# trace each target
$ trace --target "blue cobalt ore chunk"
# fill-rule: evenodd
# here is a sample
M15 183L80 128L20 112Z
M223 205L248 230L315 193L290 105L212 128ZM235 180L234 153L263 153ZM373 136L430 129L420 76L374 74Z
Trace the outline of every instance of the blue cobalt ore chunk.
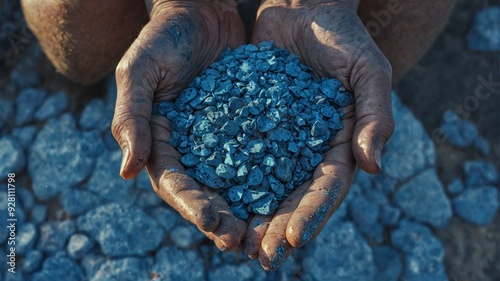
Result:
M36 281L56 280L75 281L84 281L84 276L82 268L76 263L65 255L63 252L58 252L55 256L51 256L46 259L45 260L41 271L34 274L31 280Z
M209 148L213 148L214 147L218 144L219 139L216 134L210 133L202 136L202 140L205 146L205 147Z
M20 142L18 142L24 149L28 149L32 142L38 130L37 130L36 126L26 126L24 127L19 127L15 128L12 132L12 135Z
M403 276L404 280L447 280L446 273L442 262L444 257L444 249L440 241L434 236L429 228L422 225L405 220L401 222L398 228L391 233L391 240L393 245L398 249L405 254L405 268Z
M196 166L200 161L200 158L191 153L190 153L181 157L180 162L184 165L188 167Z
M149 271L151 260L146 259L142 258L132 257L124 257L119 259L107 260L105 261L94 274L90 275L88 280L98 281L117 280L150 280L151 277Z
M280 180L285 183L287 183L291 181L293 177L292 170L293 172L293 163L289 158L285 157L280 157L277 161L276 167L275 170L275 176Z
M35 223L38 224L39 224L45 221L47 214L47 206L42 204L38 204L34 206L31 212L31 215L30 220Z
M91 192L83 189L68 189L61 194L59 198L61 205L65 212L73 216L82 214L95 207L101 203L101 199L98 196Z
M318 79L312 74L312 69L301 64L299 58L281 49L272 49L273 43L267 43L261 46L245 45L233 51L227 50L221 56L219 61L214 63L191 83L181 94L175 103L161 102L153 108L153 113L162 115L169 119L173 129L170 144L183 155L182 162L186 167L186 173L195 177L198 181L215 189L227 200L232 201L228 195L228 188L243 184L271 192L275 197L261 205L275 206L273 202L283 200L298 186L307 180L316 166L322 161L322 153L328 150L330 141L342 127L341 120L343 113L339 106L345 106L353 102L352 94L346 91L336 79ZM252 206L233 204L235 212L240 209L252 210ZM300 157L299 151L306 146L309 151L309 156Z
M373 254L375 265L377 268L377 273L374 280L379 281L398 281L403 268L401 257L399 253L394 249L388 246L379 246L374 248L373 249Z
M461 193L464 189L465 187L463 183L460 179L456 178L458 179L454 179L447 187L448 192L453 195L457 195Z
M216 189L224 187L224 182L217 176L216 171L214 168L205 164L201 164L196 167L196 179L202 183L212 188Z
M157 251L155 258L155 262L152 268L151 276L156 276L155 281L165 280L188 281L199 281L205 280L205 271L204 262L199 252L192 250L181 250L175 247L164 247Z
M35 195L38 199L43 200L50 199L58 193L65 189L80 183L88 177L93 172L95 159L90 151L92 151L87 140L84 138L82 133L76 130L76 126L74 118L69 114L65 114L55 119L50 119L38 134L30 150L28 165L28 169L30 176L33 181L32 187Z
M321 233L312 243L315 246L307 248L308 256L302 261L302 268L304 272L310 278L303 278L305 280L372 280L376 272L372 250L364 238L357 230L353 224L348 222L335 222L330 220Z
M440 228L445 227L449 222L452 216L452 210L450 202L444 191L444 189L436 174L435 169L428 169L415 177L410 181L404 184L395 192L394 197L395 204L408 216L420 222L427 223L435 227Z
M44 223L40 227L40 235L37 248L43 252L51 254L64 249L67 240L76 230L74 221L66 220L68 221L56 222L53 221Z
M232 204L230 205L230 209L233 214L238 218L242 220L244 220L248 219L249 215L244 203L242 202L243 203Z
M269 192L263 191L259 191L251 189L245 189L243 196L243 202L247 204L250 203L254 202L265 196L269 194Z
M250 186L257 186L261 184L264 177L264 175L258 166L253 166L249 172L247 180L247 184Z
M26 161L23 149L17 142L15 139L9 136L0 137L0 147L2 148L0 151L0 178L6 178L9 173L16 173L21 171L24 167Z
M467 161L463 164L462 169L466 176L465 184L469 187L486 184L493 184L497 183L498 179L498 174L495 166L490 163L486 161Z
M35 250L31 250L24 256L22 261L20 265L21 271L24 273L31 273L38 269L42 263L43 259L43 255L41 251Z
M22 206L24 210L32 210L32 209L34 206L35 202L34 198L32 194L28 189L20 187L16 185L16 195L20 200L21 206Z
M43 102L48 93L45 90L32 88L29 88L24 90L19 94L17 98L16 105L17 109L15 117L15 122L17 126L25 124L32 121L35 114L36 110Z
M276 125L275 121L266 116L258 116L256 120L256 122L257 130L262 133L269 131L275 127Z
M68 242L67 248L67 252L72 258L76 259L80 258L87 253L91 249L93 245L93 241L87 236L83 234L77 233L79 234L73 234L70 238Z
M159 245L164 235L163 228L160 227L157 222L147 215L141 210L132 206L127 207L116 203L110 203L96 208L79 217L77 223L79 230L88 234L96 240L105 255L112 257L127 255L144 255L149 252L155 250ZM148 239L137 239L137 229L141 229L142 235Z
M460 195L453 199L453 204L456 214L463 219L471 223L482 226L490 224L493 220L499 207L498 194L498 189L492 186L480 186L482 187L468 188Z
M228 195L231 202L238 202L242 199L244 191L247 187L248 186L242 185L235 185L237 186L230 187L228 190Z
M32 223L24 223L22 224L21 224L17 233L16 240L15 249L16 247L16 254L22 255L26 254L29 250L32 250L33 246L35 243L38 237L38 233L36 225Z
M325 94L327 97L332 99L335 98L336 94L337 94L339 89L342 85L339 80L330 79L326 79L321 82L320 87L321 92Z
M68 98L65 92L59 92L55 94L48 97L36 112L34 116L37 121L45 120L54 117L58 115L66 109L68 105Z
M479 12L474 18L472 26L469 32L467 37L468 47L473 50L482 51L496 51L500 50L500 24L498 20L500 17L500 7L491 6L493 7L486 8Z
M274 195L273 194L269 194L255 201L250 204L253 213L261 215L269 215L275 212L275 211L278 207L278 204Z
M234 169L230 166L225 164L219 164L216 169L216 175L220 177L225 179L229 179L234 178L234 177L236 173Z

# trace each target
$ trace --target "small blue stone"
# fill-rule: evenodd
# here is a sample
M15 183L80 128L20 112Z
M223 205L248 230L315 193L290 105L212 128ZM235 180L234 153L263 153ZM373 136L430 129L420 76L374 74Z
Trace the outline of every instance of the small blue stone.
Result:
M273 155L266 155L265 157L264 155L263 161L263 165L271 167L273 167L277 164L276 163L275 159Z
M256 186L261 184L264 176L262 172L258 166L255 166L251 168L249 172L247 181L248 185L252 186Z
M30 280L35 281L58 280L73 281L77 281L84 280L84 276L82 268L75 262L69 258L62 252L58 252L55 256L51 256L46 259L43 264L42 270L33 274Z
M236 173L232 167L228 165L224 164L219 164L216 169L216 172L217 176L227 179L231 179L235 177Z
M237 185L228 189L228 196L231 202L238 202L242 200L243 195L244 191L247 187L246 185Z
M275 194L279 196L284 194L285 190L285 186L276 178L272 175L268 175L267 178L272 190L276 193Z
M201 120L201 121L194 124L192 132L194 136L201 137L205 134L212 133L214 133L216 128L215 127L209 120L205 119ZM188 128L184 128L186 129L186 134ZM178 130L181 134L182 132Z
M193 154L200 157L205 157L210 155L211 154L211 150L207 148L202 144L203 145L198 145L192 148L192 154Z
M258 116L256 122L257 130L262 133L267 132L276 127L276 122L269 118L265 116Z
M266 149L265 145L264 144L261 140L252 140L248 143L247 147L250 153L255 154L261 153L265 151Z
M240 129L240 127L235 121L229 120L222 126L221 131L223 133L224 133L229 136L233 136L237 135Z
M205 164L212 167L216 167L220 164L221 164L223 160L223 156L221 152L217 151L216 151L210 155L205 161Z
M246 166L244 165L242 165L238 168L237 173L237 177L243 177L247 175L248 174L248 170Z
M320 137L326 134L328 129L328 126L326 122L322 120L316 120L312 126L311 131L311 135L314 137Z
M231 204L230 207L230 211L238 218L242 220L247 220L249 216L248 212L244 203L241 203L237 204Z
M293 177L293 173L292 173L294 166L293 168L293 163L289 158L285 157L281 157L277 160L277 164L275 168L275 174L276 178L277 178L283 182L287 183L291 181Z
M468 47L473 50L482 51L500 51L500 25L498 19L500 16L500 7L495 6L491 6L482 10L475 15L472 26L468 33L467 38Z
M215 88L216 84L215 81L213 77L208 77L201 82L201 87L204 91L209 92L213 92Z
M202 183L212 188L216 189L224 187L224 182L217 176L216 171L213 167L203 164L201 164L196 167L196 179Z
M353 103L353 96L351 93L344 90L344 91L339 90L335 96L333 100L339 107L342 107L347 106Z
M314 153L310 160L310 165L313 167L315 167L319 165L323 160L323 159L322 155L318 153Z
M325 79L321 82L320 87L320 89L322 93L326 95L329 98L334 99L336 96L339 89L342 85L340 81L336 79Z
M19 139L19 143L24 149L28 149L32 142L38 130L36 126L27 126L23 127L16 127L12 132L12 134L18 141Z
M199 157L194 155L195 154L189 153L181 157L180 162L184 165L188 167L192 167L197 165L200 161Z
M251 204L252 211L256 214L263 215L269 215L275 212L278 207L278 204L276 200L274 195L270 194L252 203Z
M265 196L269 194L268 192L263 191L259 191L251 189L245 189L243 196L243 202L247 204L250 203L254 202Z

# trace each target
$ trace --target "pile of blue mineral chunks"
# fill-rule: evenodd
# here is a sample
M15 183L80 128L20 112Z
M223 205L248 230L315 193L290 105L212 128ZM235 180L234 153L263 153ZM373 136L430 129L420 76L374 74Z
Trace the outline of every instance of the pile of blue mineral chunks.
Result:
M329 147L329 142L342 127L341 120L343 113L341 108L352 103L353 95L345 90L338 79L317 79L310 68L300 63L299 58L283 49L275 49L272 42L263 42L258 45L243 45L232 51L228 49L221 57L199 76L182 92L175 102L163 101L156 106L154 112L168 118L173 129L170 143L182 154L181 163L187 168L186 172L201 183L217 190L230 204L231 211L238 217L245 220L250 213L265 215L271 214L277 209L279 202L287 197L294 189L310 178L316 166L323 160L322 155Z

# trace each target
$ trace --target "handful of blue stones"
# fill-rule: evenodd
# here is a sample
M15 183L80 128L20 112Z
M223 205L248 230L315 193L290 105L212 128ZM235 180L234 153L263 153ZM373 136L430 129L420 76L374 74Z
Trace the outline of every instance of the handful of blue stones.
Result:
M341 127L342 108L354 102L352 94L344 89L338 79L318 79L310 68L300 63L299 58L283 49L274 48L273 42L263 42L258 45L243 45L232 51L228 49L222 53L221 58L193 80L189 86L181 92L175 103L164 101L155 106L153 112L169 119L173 132L169 143L183 155L180 161L186 168L186 173L201 183L216 190L228 203L233 214L240 219L246 220L250 213L265 215L272 214L278 206L293 190L311 177L315 168L323 159L322 154L329 149L329 143Z

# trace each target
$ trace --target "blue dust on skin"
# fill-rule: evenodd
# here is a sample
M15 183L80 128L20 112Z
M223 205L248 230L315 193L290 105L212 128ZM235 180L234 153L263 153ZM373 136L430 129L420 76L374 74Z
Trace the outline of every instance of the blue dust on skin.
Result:
M278 268L280 264L281 261L283 260L286 250L284 246L281 245L276 248L276 251L272 259L270 260L271 264L271 269L274 270Z
M342 190L341 185L342 184L336 183L333 189L325 192L328 199L328 201L324 203L321 207L318 207L317 211L313 214L305 218L302 218L301 221L304 226L303 234L301 236L301 242L305 243L311 239L311 238L317 230L319 226L324 220L326 215L334 204L339 192Z

